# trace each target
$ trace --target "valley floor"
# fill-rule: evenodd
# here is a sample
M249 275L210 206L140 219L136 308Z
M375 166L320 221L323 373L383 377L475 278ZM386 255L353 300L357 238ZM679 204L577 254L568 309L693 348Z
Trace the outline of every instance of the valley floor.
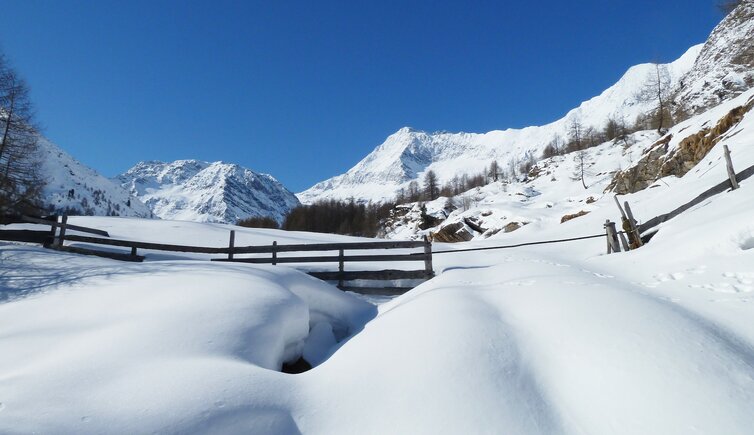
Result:
M522 249L436 255L438 277L397 298L374 305L288 267L213 263L189 256L168 258L148 252L146 263L134 264L54 252L35 247L3 244L0 253L0 433L526 433L747 433L754 424L754 228L746 212L735 212L752 187L747 185L663 228L648 246L629 253L604 255L604 239ZM71 222L106 229L114 236L177 243L184 239L220 246L226 243L229 226L111 218L73 218ZM329 235L238 229L238 245L352 239ZM280 365L302 355L317 367L296 376L279 372ZM480 242L435 247L439 249L503 244L512 234ZM687 227L707 236L689 241Z

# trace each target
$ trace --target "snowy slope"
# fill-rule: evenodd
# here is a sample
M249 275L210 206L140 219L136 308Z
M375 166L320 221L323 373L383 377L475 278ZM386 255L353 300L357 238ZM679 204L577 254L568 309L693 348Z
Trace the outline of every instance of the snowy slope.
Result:
M41 136L38 141L40 166L39 171L46 184L43 191L43 200L45 207L48 211L57 213L66 212L70 214L105 215L111 215L141 217L152 217L151 211L138 199L132 196L120 186L79 162L60 148Z
M300 204L295 196L270 175L257 173L237 165L220 162L211 163L195 160L178 160L170 163L152 161L139 163L125 173L118 176L115 180L144 202L159 218L209 222L235 222L242 218L270 216L281 222L288 210Z
M578 153L573 153L549 158L538 162L527 181L498 182L470 190L451 200L453 209L448 211L448 197L425 203L428 214L445 220L441 225L425 230L419 230L420 219L418 204L409 204L412 210L388 222L384 237L394 239L417 239L440 232L445 227L454 226L468 239L483 239L493 236L507 238L520 233L533 235L545 228L559 228L563 216L586 212L591 214L573 221L589 220L595 215L615 221L616 217L608 214L616 211L611 192L606 192L620 172L645 164L650 154L659 167L664 159L677 153L678 147L690 137L696 137L701 132L711 130L734 109L753 105L754 90L749 90L737 97L671 128L663 138L671 138L658 154L654 152L661 136L654 131L636 132L624 143L611 141L584 151L586 190L581 183ZM682 177L670 176L649 179L646 186L655 193L668 187L690 182L700 176L703 184L695 188L698 195L704 190L703 186L722 182L726 178L725 165L721 158L723 145L728 145L732 151L736 169L740 171L754 164L754 160L741 156L754 133L754 110L750 110L718 139L707 155ZM672 210L671 205L679 206L693 198L684 195L666 199L644 216L644 220ZM527 225L512 234L504 234L505 229L510 224ZM486 231L481 233L465 224L468 219ZM561 224L565 229L574 223ZM595 223L592 232L600 223Z
M687 116L697 114L739 94L754 86L754 2L750 0L744 1L715 28L704 45L692 68L681 79L679 88L673 97L677 105L676 110Z
M419 178L428 169L434 170L443 182L451 179L455 175L472 174L480 171L495 158L503 168L510 162L519 162L528 152L538 158L544 148L556 137L567 138L569 126L573 120L579 120L585 129L591 127L601 132L609 118L620 118L632 123L637 117L650 111L654 106L653 102L641 101L636 97L654 68L654 64L643 64L631 67L618 82L600 95L589 100L569 112L561 119L545 126L489 132L484 134L468 133L428 133L405 127L395 133L346 173L321 182L297 195L303 203L310 203L320 199L346 199L352 197L362 201L380 201L392 199L399 188L404 187L412 180ZM702 47L698 45L688 50L681 58L667 65L671 86L675 86L679 80L692 66Z

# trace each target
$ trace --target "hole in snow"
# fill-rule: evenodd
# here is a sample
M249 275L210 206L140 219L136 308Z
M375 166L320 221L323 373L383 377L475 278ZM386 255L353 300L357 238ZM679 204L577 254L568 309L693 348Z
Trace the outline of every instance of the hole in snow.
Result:
M750 237L750 238L743 240L740 246L742 250L747 250L754 249L754 237Z
M312 365L307 362L302 356L297 361L290 363L284 363L281 370L283 373L292 374L297 374L305 372L311 369Z

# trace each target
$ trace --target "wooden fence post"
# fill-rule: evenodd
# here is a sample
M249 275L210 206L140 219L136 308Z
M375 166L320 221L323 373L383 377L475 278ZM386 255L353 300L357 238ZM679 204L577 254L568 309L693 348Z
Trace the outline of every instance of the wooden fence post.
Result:
M620 239L620 241L624 251L628 251L630 250L630 246L623 232L619 232L618 234Z
M736 175L735 171L733 167L730 151L727 145L724 145L724 154L726 162L727 170L731 185L733 190L735 190L739 187L736 179Z
M606 220L605 225L608 247L607 253L609 254L613 252L617 253L621 252L620 245L618 240L616 228L615 223L610 221L611 220Z
M424 237L425 270L428 278L433 277L434 275L432 259L432 252L431 243L426 235Z
M342 289L344 286L343 274L344 270L344 249L339 249L339 274L338 287Z
M67 214L63 214L62 216L60 230L59 235L57 239L57 245L58 247L62 247L64 243L65 234L66 230L66 226L68 218Z
M272 253L272 265L276 265L278 263L276 262L277 256L277 241L273 241L272 246L273 244Z
M131 252L130 254L132 257L136 257L137 255L137 249L134 245L134 247L131 247Z
M234 254L233 254L235 235L235 230L230 230L229 246L228 259L228 260L232 260Z
M51 246L49 245L55 243L55 239L57 228L57 226L55 225L58 221L58 215L54 215L47 218L51 220L51 228L49 237L48 241L43 244L43 246L47 247Z
M631 240L631 249L636 249L643 246L640 233L636 224L637 222L633 215L632 211L627 201L624 202L625 209L627 216L629 225L631 232L629 235L629 239Z

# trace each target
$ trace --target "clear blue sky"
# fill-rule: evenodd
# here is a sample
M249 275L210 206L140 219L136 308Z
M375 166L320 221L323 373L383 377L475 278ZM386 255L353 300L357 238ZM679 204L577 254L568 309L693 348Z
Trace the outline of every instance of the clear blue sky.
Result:
M76 1L1 0L0 46L30 84L39 119L47 137L106 176L116 175L141 160L170 160L192 158L233 162L274 175L295 192L348 169L394 131L405 125L420 129L479 132L547 123L614 83L630 65L655 60L669 61L678 57L690 46L703 41L721 17L714 0L458 1L289 2L285 1Z

